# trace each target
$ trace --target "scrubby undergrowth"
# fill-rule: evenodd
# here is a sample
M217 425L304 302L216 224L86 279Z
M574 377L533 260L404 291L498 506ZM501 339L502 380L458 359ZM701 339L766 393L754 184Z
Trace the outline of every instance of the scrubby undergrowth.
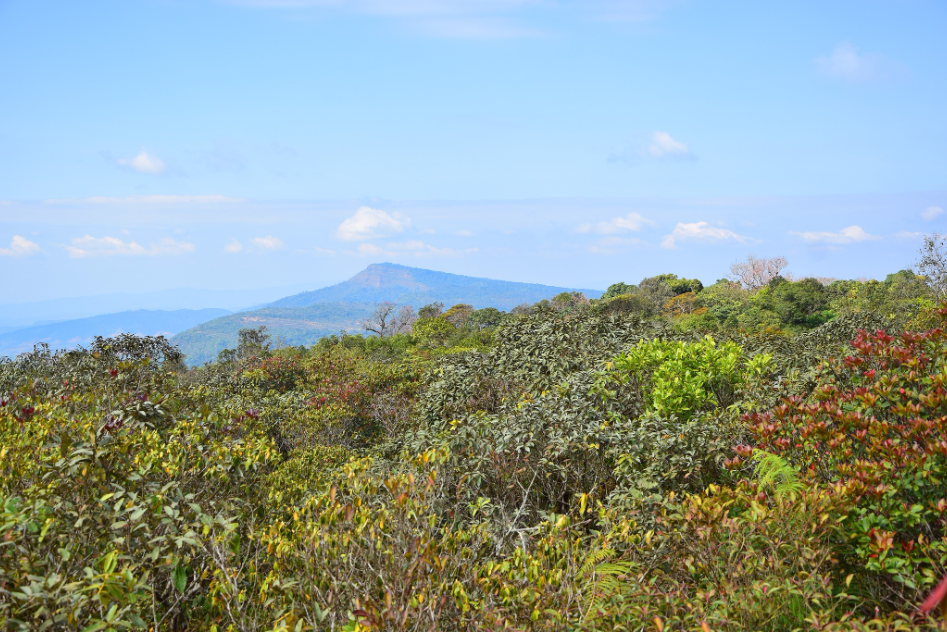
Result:
M499 326L433 341L414 337L329 339L312 348L238 354L198 369L186 370L177 351L161 339L105 338L86 350L54 355L41 349L0 366L0 619L6 629L299 630L505 629L648 630L938 629L916 607L947 570L947 340L941 328L947 311L926 313L926 331L906 334L856 311L799 333L767 329L707 331L628 310L609 298L591 308L576 301L506 319Z

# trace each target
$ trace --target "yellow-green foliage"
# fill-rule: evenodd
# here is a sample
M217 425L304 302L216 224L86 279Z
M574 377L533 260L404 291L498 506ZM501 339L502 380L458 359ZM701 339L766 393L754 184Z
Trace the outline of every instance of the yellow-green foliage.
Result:
M700 340L693 342L656 339L643 342L609 361L600 383L606 390L610 382L626 384L633 379L641 386L647 409L665 417L675 416L686 420L708 404L726 406L733 403L744 381L745 372L743 350L735 343L727 341L718 346L713 338L707 336Z
M555 630L886 630L937 629L915 606L940 572L947 529L944 477L947 388L940 358L943 333L873 338L887 356L865 372L865 335L840 362L819 364L819 355L845 344L833 325L802 335L699 338L637 315L582 308L513 317L496 331L494 347L465 351L461 338L445 337L452 349L340 339L315 347L184 371L172 349L150 339L99 341L93 351L54 355L40 351L0 365L0 628L14 630ZM912 453L894 495L877 481L894 480L895 469L845 451L860 440L880 454ZM878 430L857 434L870 417L856 407L886 416L886 431L914 437L908 447ZM893 540L892 520L913 539ZM890 564L913 554L923 565ZM895 364L908 382L891 382ZM827 434L844 420L851 432ZM918 489L924 497L901 502Z

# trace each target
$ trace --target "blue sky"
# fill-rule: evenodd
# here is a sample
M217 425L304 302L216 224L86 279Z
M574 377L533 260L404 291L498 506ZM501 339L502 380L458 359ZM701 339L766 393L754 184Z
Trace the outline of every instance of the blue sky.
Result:
M711 282L748 254L786 256L795 275L878 278L913 263L922 234L947 230L947 63L947 3L937 0L878 0L769 3L680 0L141 0L76 2L0 0L0 269L7 289L1 303L121 291L188 287L223 288L336 283L373 262L387 261L479 276L595 288L669 271Z

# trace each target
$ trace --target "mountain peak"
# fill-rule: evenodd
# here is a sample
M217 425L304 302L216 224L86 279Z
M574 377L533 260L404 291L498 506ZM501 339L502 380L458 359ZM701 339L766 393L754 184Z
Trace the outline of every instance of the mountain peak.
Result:
M382 263L378 264L371 264L346 282L344 283L363 287L380 288L390 286L419 289L426 288L423 284L416 281L412 272L420 269L389 263Z
M328 303L350 303L373 304L385 301L418 307L434 302L441 302L447 305L467 302L477 308L494 307L507 310L522 303L532 303L574 289L466 276L385 262L371 264L348 280L333 286L284 298L268 305L268 307L300 307ZM597 297L601 292L593 290L583 290L591 297Z

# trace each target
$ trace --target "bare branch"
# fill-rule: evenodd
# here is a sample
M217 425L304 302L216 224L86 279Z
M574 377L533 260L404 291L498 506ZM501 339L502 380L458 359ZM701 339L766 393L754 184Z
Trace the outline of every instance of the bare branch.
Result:
M757 290L766 285L774 278L788 265L788 260L784 257L758 258L751 254L746 261L733 263L730 267L730 276L731 280L739 282L744 288L753 291Z

